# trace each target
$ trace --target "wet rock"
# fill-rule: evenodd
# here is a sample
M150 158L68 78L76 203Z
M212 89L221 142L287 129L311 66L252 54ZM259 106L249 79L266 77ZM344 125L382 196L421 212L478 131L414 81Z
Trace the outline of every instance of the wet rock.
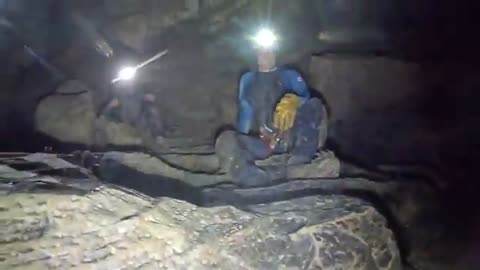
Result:
M72 201L70 195L36 194L12 194L0 197L0 203L4 208L0 221L21 236L28 228L28 232L23 239L13 238L0 244L1 255L0 268L19 269L53 266L64 269L92 267L104 269L114 269L120 267L133 267L175 269L360 269L368 270L375 269L397 270L402 268L394 236L387 226L384 218L369 204L364 201L341 196L330 196L310 197L254 206L244 211L231 207L201 208L182 201L167 198L155 199L105 187ZM37 209L38 214L33 214L26 209ZM69 218L62 218L58 213L63 214Z

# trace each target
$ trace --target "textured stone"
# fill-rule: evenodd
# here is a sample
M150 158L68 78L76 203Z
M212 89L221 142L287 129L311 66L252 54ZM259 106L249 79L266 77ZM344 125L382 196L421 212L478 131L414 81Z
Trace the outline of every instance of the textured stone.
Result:
M103 186L99 191L80 197L73 203L70 195L34 194L13 194L0 197L0 202L7 210L2 213L1 221L8 230L1 234L0 253L0 268L17 269L34 269L45 266L66 269L109 269L142 267L148 269L162 266L166 269L356 269L362 270L381 269L395 270L401 269L399 254L392 232L387 228L385 219L370 205L362 200L339 196L309 197L276 203L253 206L246 212L232 207L200 208L185 202L167 198L155 200L141 197ZM38 207L40 201L43 206L40 214L28 214L25 209ZM55 212L66 213L70 218L55 218ZM63 204L70 204L72 211L61 208ZM4 238L10 232L16 232L6 242ZM95 222L86 226L87 219ZM49 222L34 222L38 219ZM83 213L75 209L86 209Z
M438 137L431 128L431 120L421 113L422 104L427 98L420 79L424 72L419 64L385 57L344 57L340 55L327 55L312 58L309 74L311 79L311 85L323 95L330 108L330 115L329 136L339 147L339 151L359 160L384 164L401 160L405 162L422 162L433 161L438 147Z
M56 138L62 142L71 143L77 143L92 144L94 139L95 123L95 110L91 94L86 93L78 95L55 95L47 97L41 101L36 110L35 117L35 122L37 130Z
M146 182L155 181L159 184L167 179L192 186L197 187L203 187L226 182L231 182L231 176L225 173L225 168L220 166L218 158L214 155L196 155L161 157L155 157L147 154L139 153L108 152L103 155L100 164L100 172L103 178L114 183L118 183L119 176L127 174L138 179L137 183L140 183L140 179ZM323 178L334 178L339 176L340 168L340 163L333 153L327 152L309 164L304 165L288 166L287 179ZM259 166L283 165L284 156L275 156L267 160L258 163ZM184 170L189 169L201 168L202 166L204 173L200 170ZM278 181L284 181L285 179L275 179Z
M103 117L97 118L94 103L94 98L92 92L84 87L82 83L68 81L58 87L56 94L51 95L42 100L37 107L35 114L35 125L37 130L62 142L69 143L89 145L105 144L120 145L142 145L142 140L137 131L132 127L126 124L113 122Z

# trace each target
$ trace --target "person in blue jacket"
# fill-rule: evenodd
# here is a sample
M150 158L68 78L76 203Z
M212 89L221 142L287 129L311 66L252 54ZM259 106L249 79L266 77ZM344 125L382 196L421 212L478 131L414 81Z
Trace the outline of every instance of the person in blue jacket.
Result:
M249 186L266 185L277 179L285 177L286 166L259 167L255 166L255 160L265 159L274 154L289 153L287 165L295 165L309 163L315 156L319 147L320 138L325 136L320 134L322 121L326 121L325 109L323 104L318 98L312 98L305 80L297 71L286 68L277 67L274 44L275 35L267 30L263 30L257 36L256 40L257 48L257 70L248 72L241 76L239 87L238 104L238 114L235 132L224 132L217 140L217 152L225 151L218 148L229 148L229 154L222 155L229 160L229 170L236 183L243 186Z

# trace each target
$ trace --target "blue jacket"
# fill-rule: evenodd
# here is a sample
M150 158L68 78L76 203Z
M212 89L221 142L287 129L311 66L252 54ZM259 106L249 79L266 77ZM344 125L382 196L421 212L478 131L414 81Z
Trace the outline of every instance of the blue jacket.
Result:
M256 89L252 89L255 79L256 72L247 72L241 76L239 90L238 101L239 109L237 121L237 130L242 133L247 134L251 131L254 117L255 118L253 105L249 100L249 95ZM297 71L289 69L278 69L278 79L281 87L285 93L294 93L302 99L302 104L306 102L310 97L310 93L305 81Z

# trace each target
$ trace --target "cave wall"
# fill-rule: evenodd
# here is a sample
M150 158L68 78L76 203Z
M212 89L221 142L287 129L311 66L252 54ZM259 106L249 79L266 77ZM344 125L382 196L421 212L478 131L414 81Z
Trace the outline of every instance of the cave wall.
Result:
M16 39L12 37L12 31L16 31L20 33L28 33L32 34L20 37L27 39L31 47L35 47L38 52L43 53L47 52L48 48L48 36L50 33L48 27L50 22L48 5L53 1L49 0L40 0L35 2L18 0L6 0L0 2L0 12L3 16L0 20L0 58L5 66L0 71L0 79L2 83L2 89L6 90L11 83L13 83L11 78L16 75L18 69L32 64L32 59L22 54L18 48L24 45ZM12 29L11 21L14 24Z
M320 56L312 59L309 72L312 85L326 96L332 111L330 145L346 156L372 164L399 163L431 166L449 182L467 186L472 190L477 186L470 176L476 172L475 166L480 159L478 153L480 146L477 141L480 131L476 124L480 119L480 109L475 104L479 97L480 78L478 40L473 29L479 22L476 6L472 1L421 1L385 1L384 11L391 17L373 16L381 21L386 18L388 46L379 51L374 50L375 46L368 45L366 53L359 53L359 37L347 35L343 42L347 44L347 50L340 50L336 44L330 52L323 49L329 40L324 38L316 51ZM334 15L327 10L320 11L319 19L324 21L323 26L330 23L328 15ZM365 19L360 8L352 20ZM342 18L336 15L333 20ZM350 1L338 1L346 4Z
M369 57L333 55L325 55L312 58L309 75L311 85L323 95L330 107L330 122L329 147L337 150L338 154L348 159L372 165L395 164L428 168L432 168L448 182L473 187L477 185L469 176L476 171L475 167L480 157L478 153L480 146L477 139L480 134L480 130L477 124L480 120L480 110L476 104L480 95L478 91L480 84L479 76L480 70L477 63L449 59L438 62L414 62L384 57Z
M330 111L330 137L338 146L341 152L350 154L358 160L374 160L378 162L411 161L426 161L432 159L437 138L433 134L427 118L420 113L424 93L421 79L423 70L419 64L385 57L373 57L329 55L313 57L310 68L311 85L322 94L329 105ZM412 157L411 153L422 153Z
M392 30L400 19L399 10L399 1L365 0L366 1L343 0L336 1L322 0L316 0L314 5L314 9L317 14L317 20L319 28L318 38L323 42L325 47L329 43L338 50L338 45L345 45L354 41L356 44L348 49L353 50L359 50L360 45L368 44L368 50L382 49L385 50L394 45L395 35Z

